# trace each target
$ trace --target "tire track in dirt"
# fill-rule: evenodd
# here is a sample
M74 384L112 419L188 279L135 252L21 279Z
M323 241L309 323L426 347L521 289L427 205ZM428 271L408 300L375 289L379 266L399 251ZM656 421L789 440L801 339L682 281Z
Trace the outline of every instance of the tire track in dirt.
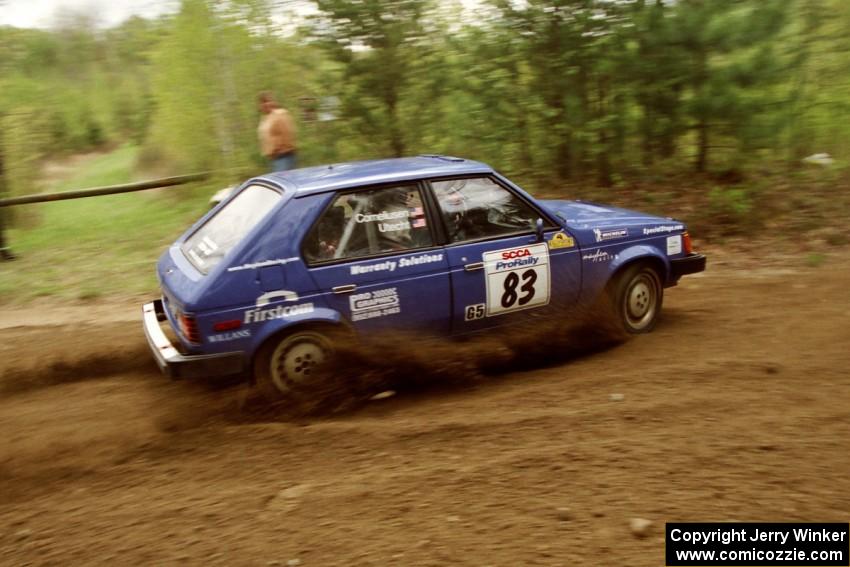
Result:
M656 332L596 354L572 357L567 363L410 392L337 416L289 421L235 412L238 393L167 381L150 368L133 367L115 374L0 396L0 487L0 555L15 563L173 563L265 565L298 559L302 565L484 565L656 565L663 562L663 521L845 521L850 504L847 440L850 436L849 265L843 256L826 269L783 268L782 272L718 269L688 280L668 293L664 317ZM51 353L85 355L95 336L110 337L111 352L129 353L143 339L135 321L129 329L106 326L86 334L35 328L24 334L0 331L0 337L25 363L40 364L45 357L29 344L41 332L51 333ZM656 523L645 538L633 538L627 525L631 517L645 517Z

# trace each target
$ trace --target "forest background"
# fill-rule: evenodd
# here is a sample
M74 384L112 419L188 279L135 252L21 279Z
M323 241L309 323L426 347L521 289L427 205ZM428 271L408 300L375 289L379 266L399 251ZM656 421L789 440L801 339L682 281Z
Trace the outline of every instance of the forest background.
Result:
M298 120L300 165L429 153L451 154L487 162L537 195L595 199L681 217L703 238L724 239L770 232L832 246L850 243L850 40L850 2L839 0L486 0L470 3L447 0L181 0L176 12L147 19L135 16L115 27L98 26L97 15L64 10L49 30L0 26L0 197L200 171L215 171L214 179L199 187L166 191L138 200L86 199L74 204L13 207L6 214L13 245L49 262L43 251L78 229L67 217L87 221L93 255L101 252L105 237L124 243L128 255L145 238L144 254L134 260L150 270L154 256L147 248L167 244L196 217L211 191L267 169L256 143L257 92L271 89ZM88 152L103 154L90 170L48 187L44 182L44 163ZM0 283L0 297L23 284L11 277ZM140 220L151 224L133 240ZM115 218L114 206L134 216Z

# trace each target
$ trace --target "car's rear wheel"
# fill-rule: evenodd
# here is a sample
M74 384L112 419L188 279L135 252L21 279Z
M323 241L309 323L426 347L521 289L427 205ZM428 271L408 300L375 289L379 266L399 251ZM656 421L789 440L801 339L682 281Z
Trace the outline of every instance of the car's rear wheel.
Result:
M294 332L269 341L260 351L254 366L256 385L263 395L270 399L282 399L315 380L319 371L331 358L334 352L332 342L328 336L312 329Z
M641 263L627 267L609 284L608 293L611 304L612 314L619 326L628 333L635 334L650 332L656 325L661 309L663 301L663 287L658 273L650 264Z

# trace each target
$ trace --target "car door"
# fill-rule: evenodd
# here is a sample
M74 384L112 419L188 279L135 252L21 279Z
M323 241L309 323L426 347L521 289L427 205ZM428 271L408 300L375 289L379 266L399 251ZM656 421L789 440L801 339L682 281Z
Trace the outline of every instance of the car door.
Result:
M302 252L311 275L328 306L342 314L359 332L367 334L389 329L431 334L445 334L449 332L451 307L448 265L443 248L438 245L431 221L423 204L422 186L417 183L405 183L341 192L334 196L309 232L302 246Z
M445 227L446 249L452 295L452 333L462 334L526 320L531 311L556 315L574 305L580 290L581 264L574 238L522 195L489 176L431 180L430 186ZM539 239L536 228L537 219L543 220L543 239Z

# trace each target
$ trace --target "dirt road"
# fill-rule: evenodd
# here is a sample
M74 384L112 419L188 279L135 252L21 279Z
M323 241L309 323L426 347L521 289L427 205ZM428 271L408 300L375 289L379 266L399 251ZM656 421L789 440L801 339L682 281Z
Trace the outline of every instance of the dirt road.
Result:
M239 416L234 392L163 380L148 361L138 322L111 320L96 326L85 321L96 316L68 308L65 317L6 312L0 320L0 511L0 563L4 564L393 565L662 565L664 521L847 521L850 508L850 254L837 254L815 269L796 261L769 266L716 251L708 273L689 278L666 295L664 316L655 333L561 364L490 378L473 387L395 396L342 416L289 422ZM632 534L629 522L636 517L653 522L644 534Z

